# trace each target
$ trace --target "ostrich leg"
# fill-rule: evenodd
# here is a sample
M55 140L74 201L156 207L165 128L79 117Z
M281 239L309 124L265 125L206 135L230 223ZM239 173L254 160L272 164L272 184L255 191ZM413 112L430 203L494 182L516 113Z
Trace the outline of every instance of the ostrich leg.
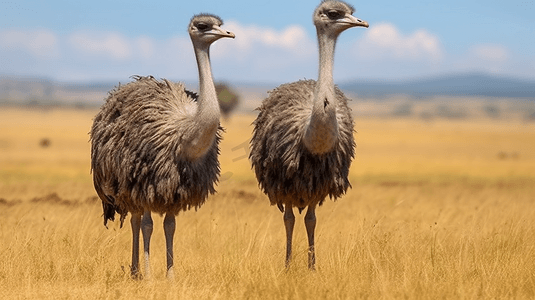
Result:
M132 252L131 277L135 278L139 278L140 273L139 272L139 241L141 221L141 214L137 213L132 213L131 220L131 225L133 237Z
M166 213L164 220L164 231L166 240L167 258L167 278L174 279L174 273L173 269L174 264L173 249L173 240L176 226L175 217L174 213Z
M144 213L141 222L141 230L143 235L144 249L145 271L145 276L148 280L151 278L150 257L150 241L153 230L153 221L151 217L151 212L147 210Z
M293 213L293 209L290 205L286 205L285 208L283 217L286 231L287 244L286 253L286 268L288 268L291 260L292 244L292 238L295 220L295 217Z
M315 270L315 258L314 239L314 235L316 223L315 209L315 205L312 205L308 207L307 212L304 219L307 233L308 237L309 246L308 253L308 265L309 269L314 270Z

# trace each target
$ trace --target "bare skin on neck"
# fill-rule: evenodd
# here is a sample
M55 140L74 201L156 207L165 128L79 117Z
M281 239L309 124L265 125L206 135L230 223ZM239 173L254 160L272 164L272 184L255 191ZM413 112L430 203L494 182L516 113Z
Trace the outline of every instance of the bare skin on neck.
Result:
M199 72L199 96L197 100L197 109L194 115L191 116L190 125L186 132L190 133L185 137L187 145L185 148L187 158L195 160L203 156L211 147L214 141L219 125L220 111L215 88L213 81L211 68L209 51L210 45L218 39L224 37L234 38L234 34L220 28L218 24L213 24L209 29L207 25L201 22L190 28L190 34L193 44ZM199 31L203 32L199 36Z
M334 90L333 75L333 65L336 36L325 34L318 32L319 54L320 58L319 71L319 75L314 94L313 106L311 116L305 134L303 141L308 150L315 154L322 154L331 150L334 146L338 138L338 123L336 117L336 113L337 101Z
M212 77L209 53L209 47L204 45L198 45L195 49L196 58L199 70L199 94L197 111L192 117L192 124L190 134L190 140L187 149L187 155L190 159L194 160L204 155L210 148L215 138L216 133L219 126L220 110L217 100L217 96Z

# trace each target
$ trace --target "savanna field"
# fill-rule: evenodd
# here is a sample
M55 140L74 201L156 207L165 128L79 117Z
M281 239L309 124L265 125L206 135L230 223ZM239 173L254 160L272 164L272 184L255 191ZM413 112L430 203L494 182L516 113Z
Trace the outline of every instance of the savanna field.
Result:
M130 279L131 234L128 216L122 229L117 219L104 228L101 204L93 188L90 170L89 130L97 110L55 109L41 110L3 107L0 111L0 288L1 299L287 299L534 299L535 292L535 123L516 118L489 118L485 117L446 119L355 117L357 148L350 175L352 189L336 203L329 200L317 210L316 245L317 271L307 269L307 242L302 215L297 215L294 233L294 259L288 271L284 268L285 234L282 215L259 190L247 156L254 115L240 114L222 123L226 130L221 146L222 174L217 194L209 198L202 208L178 215L175 239L175 281L165 279L165 243L161 216L155 215L151 247L152 281Z

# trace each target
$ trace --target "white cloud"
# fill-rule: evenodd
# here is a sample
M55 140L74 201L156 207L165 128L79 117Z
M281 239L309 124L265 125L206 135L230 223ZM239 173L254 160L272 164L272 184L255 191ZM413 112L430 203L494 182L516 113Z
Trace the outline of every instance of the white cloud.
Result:
M158 45L160 48L158 52L160 53L167 52L175 56L179 56L187 54L193 54L193 47L191 41L189 37L181 36L175 36L163 41Z
M480 45L473 46L470 50L471 54L477 58L484 61L493 62L504 62L508 60L509 56L509 52L507 48L503 45L489 44L484 44Z
M371 26L366 32L363 38L358 41L357 49L359 50L359 55L364 59L385 59L408 61L406 60L417 61L423 60L437 62L443 58L443 52L441 44L438 38L424 29L417 30L407 35L400 32L394 25L387 23Z
M148 75L183 80L197 80L197 68L190 38L187 34L174 36L164 39L157 39L147 36L128 37L116 32L95 31L78 31L63 37L63 45L65 49L67 65L62 72L76 73L77 78L83 77L77 70L85 70L95 78L104 78L112 76L119 78L126 78L133 74ZM214 44L211 51L212 69L216 80L284 80L290 77L296 79L315 75L317 66L317 52L315 42L308 36L304 28L294 25L278 30L251 25L242 25L237 22L230 21L225 24L224 28L237 34L235 39L222 39ZM72 78L71 74L61 76ZM308 66L312 71L307 73Z
M243 25L235 21L229 21L224 25L226 30L233 32L236 36L235 41L225 43L218 55L228 55L230 52L236 54L237 50L241 55L252 54L258 55L262 53L262 49L268 47L273 49L277 49L296 54L306 52L310 46L314 46L303 27L296 25L291 25L279 31L269 28L264 28L253 25Z
M154 41L150 38L146 36L141 36L137 38L136 38L133 43L134 47L138 49L139 51L140 57L144 59L149 59L153 57L155 53L155 49L156 47Z
M48 30L40 29L38 30L29 31L23 30L8 30L0 32L0 48L12 51L18 51L20 50L28 52L38 57L45 58L56 58L59 54L58 37L52 32Z
M125 60L132 57L132 43L127 38L116 32L75 32L69 38L69 42L72 47L81 53L88 55L104 56L120 60Z
M498 44L478 44L476 45L472 45L461 57L457 59L453 65L457 70L461 70L467 72L471 71L484 72L488 72L496 74L508 74L518 72L527 72L521 70L529 70L525 63L529 64L529 59L523 62L517 56L516 59L512 61L510 51L506 46Z
M189 36L175 36L164 40L158 40L154 41L155 49L151 58L145 60L145 74L151 74L157 77L162 77L178 79L181 78L197 78L189 74L196 73L196 63L192 45Z
M49 30L0 30L0 56L2 60L1 72L28 75L45 75L61 80L83 79L88 80L125 80L133 74L150 75L178 80L197 80L197 69L191 41L187 34L158 39L147 36L130 37L118 32L96 31L79 31L64 35L58 35ZM334 75L337 82L359 78L404 78L456 72L481 71L522 76L533 78L535 60L533 56L520 57L504 44L475 44L464 47L465 51L456 54L447 52L437 36L425 29L421 29L406 33L402 32L393 24L381 23L364 30L355 30L358 37L354 38L349 34L342 36L337 47ZM215 80L287 82L305 78L315 78L317 74L318 59L316 37L311 29L308 33L301 25L291 25L281 29L277 29L230 21L222 27L237 34L235 39L221 39L212 46L212 67Z
M214 72L228 76L235 80L265 80L281 82L289 80L295 80L305 77L309 77L316 75L317 61L317 49L315 41L311 39L304 27L297 25L291 25L281 29L276 29L251 25L245 25L235 21L229 21L222 26L226 29L233 32L237 36L234 40L223 39L215 43L211 52ZM220 76L215 75L216 79Z

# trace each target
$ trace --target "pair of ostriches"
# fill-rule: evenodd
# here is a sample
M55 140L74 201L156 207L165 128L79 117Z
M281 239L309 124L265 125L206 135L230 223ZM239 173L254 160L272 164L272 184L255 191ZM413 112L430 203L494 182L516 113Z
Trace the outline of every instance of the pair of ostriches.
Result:
M201 207L210 193L214 194L220 171L218 158L221 133L219 106L211 72L209 49L211 44L222 37L235 38L234 34L221 28L223 21L215 15L199 14L191 19L188 29L193 45L199 72L199 95L186 90L183 84L146 77L135 77L134 81L118 87L111 91L100 111L96 116L91 131L91 166L95 190L102 201L105 224L119 213L121 224L130 212L133 238L131 274L135 277L140 276L139 259L139 239L141 230L144 243L145 275L150 277L149 248L153 225L151 212L165 214L164 225L167 253L167 277L173 277L173 240L175 229L175 217L180 211ZM314 234L316 223L315 210L328 195L332 200L340 197L350 186L348 178L349 168L354 154L353 121L347 98L334 84L332 75L335 44L340 32L353 27L368 27L368 23L353 16L354 8L343 1L323 0L314 11L313 22L316 27L319 47L319 80L304 80L282 85L271 91L260 107L250 144L250 159L260 186L271 202L283 212L287 239L286 266L290 263L294 220L293 208L297 207L300 213L306 207L305 222L309 243L308 267L315 269Z

